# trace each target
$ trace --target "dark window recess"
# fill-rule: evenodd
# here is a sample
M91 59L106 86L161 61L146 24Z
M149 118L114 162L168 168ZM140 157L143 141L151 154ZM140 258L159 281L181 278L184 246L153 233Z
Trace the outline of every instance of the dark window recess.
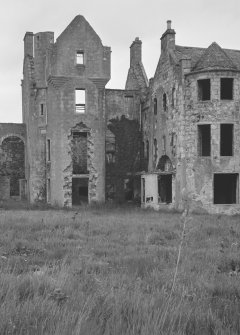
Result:
M47 160L50 161L51 159L51 150L50 139L47 139Z
M221 124L220 131L220 155L223 156L232 156L233 154L233 124Z
M165 93L163 95L163 109L165 113L167 110L167 97Z
M198 148L199 156L210 156L211 154L211 128L210 124L205 124L207 125L198 125Z
M88 174L87 153L87 132L73 132L72 135L73 138L72 143L72 156L73 170L73 174Z
M154 98L154 115L157 115L157 100L158 99Z
M40 115L43 116L44 114L44 106L42 103L40 106Z
M203 80L198 80L198 99L201 101L210 100L210 79L201 79Z
M154 160L156 163L158 154L158 148L157 141L158 140L154 139Z
M166 175L160 175L158 181L158 188L159 202L166 203L171 203L172 201L172 174L168 174Z
M221 78L221 99L232 100L233 98L233 78Z
M172 88L172 107L176 106L175 105L175 88Z
M149 159L149 142L147 139L146 146L146 156L148 162Z
M238 174L214 174L214 204L236 204L238 201L237 187L238 183Z

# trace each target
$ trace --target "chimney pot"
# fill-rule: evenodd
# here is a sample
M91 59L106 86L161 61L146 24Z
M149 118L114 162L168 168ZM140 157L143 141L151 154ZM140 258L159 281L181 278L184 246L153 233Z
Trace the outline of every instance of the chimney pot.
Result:
M167 23L167 29L171 29L171 20L168 20Z

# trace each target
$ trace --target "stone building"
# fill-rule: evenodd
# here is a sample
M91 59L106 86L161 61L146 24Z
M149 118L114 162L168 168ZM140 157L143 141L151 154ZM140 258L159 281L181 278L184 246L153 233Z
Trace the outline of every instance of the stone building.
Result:
M175 32L171 27L171 21L167 21L167 29L161 38L161 53L154 77L148 81L142 62L142 43L137 37L130 46L130 65L127 76L125 89L107 89L106 85L110 79L111 49L103 45L99 37L83 16L78 15L55 41L53 32L26 33L24 39L24 53L22 91L22 112L23 124L0 124L0 163L0 191L2 198L25 197L31 202L41 201L68 207L86 202L141 200L142 206L158 208L166 206L182 210L187 197L193 209L200 208L212 212L235 213L239 211L240 130L239 126L240 72L240 51L223 49L214 42L207 49L175 45Z

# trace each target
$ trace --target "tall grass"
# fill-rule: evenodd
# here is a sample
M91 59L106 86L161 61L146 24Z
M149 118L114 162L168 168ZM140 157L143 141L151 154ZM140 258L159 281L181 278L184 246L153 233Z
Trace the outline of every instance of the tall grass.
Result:
M240 291L239 280L240 272L239 217L196 215L190 221L181 219L180 214L176 214L140 210L135 208L101 207L81 208L76 211L32 210L0 211L0 334L82 334L86 335L157 334L239 334Z

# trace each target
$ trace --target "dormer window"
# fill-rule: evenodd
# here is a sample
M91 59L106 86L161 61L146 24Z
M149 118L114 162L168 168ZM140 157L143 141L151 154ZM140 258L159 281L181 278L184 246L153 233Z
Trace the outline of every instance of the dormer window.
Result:
M232 100L233 98L233 78L221 78L221 99L224 100Z
M210 79L200 79L202 80L198 80L198 100L201 101L206 101L211 99L211 95L210 92L211 90Z
M79 65L83 65L84 63L84 52L82 51L77 51L76 54L76 64Z

